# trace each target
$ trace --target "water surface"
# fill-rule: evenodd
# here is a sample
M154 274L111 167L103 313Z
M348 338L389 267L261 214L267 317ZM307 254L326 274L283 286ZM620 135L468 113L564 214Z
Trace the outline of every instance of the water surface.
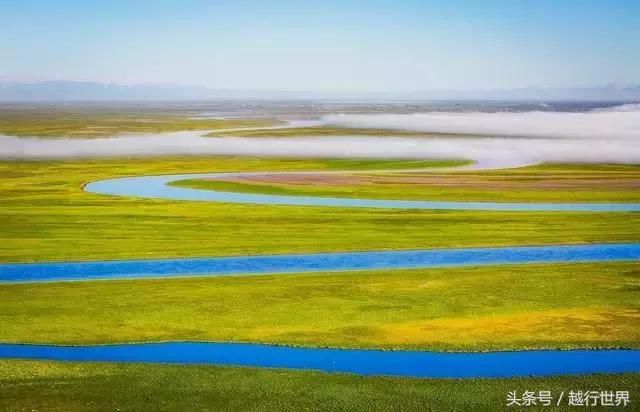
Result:
M385 375L430 378L454 378L570 375L579 374L640 372L640 350L597 350L492 352L480 353L457 353L414 351L394 351L314 348L299 348L258 344L173 342L169 343L126 344L95 346L68 346L0 344L0 358L42 359L64 361L93 361L207 364L318 370L326 372L341 372L365 375Z
M636 203L546 203L435 201L397 200L363 199L327 197L274 195L228 192L171 186L167 183L181 180L253 175L257 172L245 173L216 173L140 176L111 179L93 182L86 185L84 190L94 193L109 195L178 200L223 202L228 203L305 206L344 207L402 209L477 210L512 211L547 211L614 212L640 211L640 204Z
M511 264L564 262L600 262L640 260L640 243L619 244L560 245L544 246L407 250L303 254L197 258L103 261L0 264L0 282L33 282L96 279L194 276L204 275L213 276L275 274L332 271L401 269Z

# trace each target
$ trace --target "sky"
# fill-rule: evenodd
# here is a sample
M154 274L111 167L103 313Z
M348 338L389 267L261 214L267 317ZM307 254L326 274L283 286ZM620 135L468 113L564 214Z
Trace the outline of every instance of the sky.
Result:
M129 84L152 83L198 84L214 88L252 90L378 91L415 91L436 89L475 90L540 86L555 87L581 87L617 83L640 83L640 0L457 0L281 1L118 0L74 1L0 0L0 80L80 80Z

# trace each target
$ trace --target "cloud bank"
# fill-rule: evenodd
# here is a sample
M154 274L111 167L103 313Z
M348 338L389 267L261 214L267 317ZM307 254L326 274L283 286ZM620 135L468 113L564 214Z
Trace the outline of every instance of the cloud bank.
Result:
M455 112L403 114L359 115L331 115L323 118L326 124L346 127L377 128L396 130L407 130L428 132L496 136L542 137L555 138L625 139L638 139L640 135L640 104L628 104L606 109L602 109L581 113L540 111L526 112L502 112L494 113L472 112Z
M393 136L393 131L383 137L342 136L338 137L274 138L207 138L201 136L202 132L185 132L156 135L93 139L51 139L0 137L0 159L39 159L177 155L234 155L241 156L401 158L420 159L461 158L476 160L486 167L505 167L544 162L567 163L615 163L640 164L640 105L627 105L611 109L584 113L538 112L516 113L440 113L393 115L341 115L324 118L325 123L352 127L383 128L447 133L476 134L495 137L449 137L427 138ZM518 138L499 136L523 136Z

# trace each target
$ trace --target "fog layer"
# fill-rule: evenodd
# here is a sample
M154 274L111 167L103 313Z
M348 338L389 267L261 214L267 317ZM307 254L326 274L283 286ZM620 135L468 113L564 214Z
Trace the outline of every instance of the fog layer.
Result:
M323 117L326 124L346 127L373 128L420 131L438 133L468 134L498 136L547 137L559 138L636 139L640 137L640 104L628 104L610 108L577 113L540 111L526 112L502 112L494 113L472 112L441 112L406 114L352 115L335 115Z
M247 156L403 158L422 159L459 158L476 160L486 165L511 166L541 162L616 163L640 164L640 105L626 105L615 108L584 113L540 112L510 113L437 113L394 115L337 115L324 118L325 123L353 127L381 128L491 136L487 137L444 137L430 138L394 136L391 129L388 136L372 137L343 136L339 137L269 138L209 138L200 136L205 132L187 132L142 136L126 136L85 140L81 139L52 139L0 137L0 159L34 159L174 155L232 155Z

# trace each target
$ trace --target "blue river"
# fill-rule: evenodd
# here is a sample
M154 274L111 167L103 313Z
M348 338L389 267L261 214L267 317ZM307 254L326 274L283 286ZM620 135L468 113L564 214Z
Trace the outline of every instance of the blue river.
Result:
M540 376L609 373L640 372L640 350L561 350L472 353L452 353L404 350L400 351L312 348L300 348L246 343L170 342L89 346L70 346L11 344L0 344L0 358L43 359L65 361L91 361L207 364L302 369L370 375L445 378ZM0 264L0 283L159 277L278 274L307 272L466 266L533 263L631 261L640 259L640 243L619 244L560 245L548 246L412 250L199 258L83 262ZM208 173L193 175L147 176L113 179L90 183L84 188L89 192L112 195L184 200L280 205L430 209L611 212L640 211L640 204L596 203L512 203L408 201L260 195L191 189L167 186L171 181L225 175Z
M406 250L305 254L198 258L104 261L0 264L0 282L35 282L104 279L162 277L247 275L296 273L305 272L444 267L513 264L565 262L596 262L640 260L640 243L619 244L560 245L546 246L478 248Z
M349 373L364 375L382 375L429 378L476 378L532 376L573 375L582 374L640 372L640 350L569 350L457 353L418 351L395 351L344 349L304 348L243 343L174 342L85 346L68 346L13 344L0 344L0 358L12 358L69 361L96 361L207 364L299 369Z
M239 193L168 186L167 184L178 180L221 177L228 176L249 176L257 173L214 173L125 177L93 182L86 185L85 190L92 193L111 195L162 199L253 204L336 207L351 207L409 209L479 210L510 211L571 211L594 212L619 212L640 211L640 204L636 203L532 203L429 201L361 199L305 196L292 196Z

